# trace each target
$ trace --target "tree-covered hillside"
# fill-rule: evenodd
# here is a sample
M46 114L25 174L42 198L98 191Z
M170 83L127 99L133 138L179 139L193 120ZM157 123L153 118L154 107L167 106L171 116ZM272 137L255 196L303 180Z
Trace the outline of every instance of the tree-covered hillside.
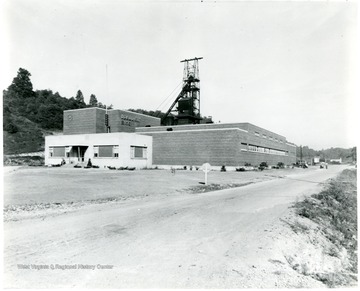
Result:
M4 153L7 154L19 153L43 150L44 144L44 134L50 134L54 131L61 131L63 126L63 111L65 110L89 107L98 107L105 108L105 105L98 102L96 96L92 94L90 97L90 104L86 104L81 90L78 90L75 97L67 98L62 96L57 92L53 93L50 89L33 91L33 86L30 79L31 75L26 69L20 68L17 73L17 75L7 89L3 91L3 119Z
M161 110L151 111L150 111L142 109L128 109L128 111L132 111L133 112L142 114L156 117L161 119L162 118L165 116L165 113L160 111Z
M319 157L323 160L337 159L341 158L343 162L349 162L356 161L356 147L346 149L342 148L334 148L318 150L314 150L310 148L307 146L300 146L302 147L297 147L297 159L300 160L310 161L315 157Z

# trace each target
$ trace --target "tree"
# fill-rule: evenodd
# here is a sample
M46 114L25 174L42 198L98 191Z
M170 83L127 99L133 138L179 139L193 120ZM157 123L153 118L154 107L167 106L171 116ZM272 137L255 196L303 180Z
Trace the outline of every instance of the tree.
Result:
M128 109L128 111L130 111L143 114L146 115L152 116L160 118L163 118L165 115L165 113L164 113L159 110L153 111L149 111L142 109Z
M352 161L353 160L355 163L357 160L357 148L355 147L354 146L351 150Z
M55 104L44 104L39 107L39 122L42 128L47 129L62 129L63 116L63 112L59 105Z
M14 124L13 119L11 115L11 113L8 107L6 106L4 106L3 112L4 110L3 117L3 130L8 132L12 134L17 132L18 130L17 126Z
M101 103L100 101L97 106L97 107L101 108L106 109L106 105Z
M90 95L89 106L92 107L97 107L98 105L98 101L95 95L93 94Z
M17 75L13 80L11 85L7 88L9 89L3 91L3 95L4 105L8 106L13 113L17 113L21 115L26 115L25 109L27 105L27 101L35 96L30 78L31 74L26 70L22 68L19 68Z
M78 90L75 98L76 102L77 102L78 108L82 108L86 107L85 100L84 102L84 97L81 91L82 90Z
M17 75L13 80L11 85L8 87L8 91L15 94L19 98L24 98L33 97L34 95L33 86L30 79L31 74L26 69L20 68L19 69Z
M100 101L97 106L97 107L105 109L113 109L113 104L110 104L108 107L106 104L102 104Z

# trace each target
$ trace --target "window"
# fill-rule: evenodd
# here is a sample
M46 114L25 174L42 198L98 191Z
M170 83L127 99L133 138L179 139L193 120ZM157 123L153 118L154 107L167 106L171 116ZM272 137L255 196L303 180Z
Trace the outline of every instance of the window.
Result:
M260 133L256 131L254 132L255 136L259 136L260 134Z
M112 157L113 155L113 146L99 146L99 157Z
M266 134L263 134L263 138L267 138Z
M115 145L103 145L99 146L94 146L94 157L97 158L110 158L115 157L115 158L119 157L119 146Z
M244 146L239 149L242 151L247 151L247 143L241 143L242 146Z
M270 154L279 155L285 155L285 151L278 150L272 149L270 149Z
M113 157L118 158L119 156L119 146L113 146Z
M256 146L250 145L248 147L249 152L250 151L256 152Z
M99 147L98 146L94 146L94 157L98 157L99 155Z
M147 159L147 147L135 146L131 146L131 158L134 159Z
M65 147L63 146L59 146L61 147L49 147L49 156L52 157L65 157Z
M66 157L69 158L70 157L70 153L72 148L71 146L67 146L65 149Z
M263 153L277 155L286 155L286 152L281 150L277 150L254 145L249 145L248 147L248 151Z

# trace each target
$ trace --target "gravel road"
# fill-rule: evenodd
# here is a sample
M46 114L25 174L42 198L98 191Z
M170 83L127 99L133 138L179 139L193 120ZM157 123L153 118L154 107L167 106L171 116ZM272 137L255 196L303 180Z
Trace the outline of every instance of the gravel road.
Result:
M4 288L46 288L69 287L92 288L274 288L324 287L321 283L309 277L300 275L287 265L282 250L290 233L280 219L289 215L289 205L302 197L319 191L326 180L335 176L346 166L332 166L327 170L311 169L271 180L263 181L242 187L194 195L160 196L112 203L90 205L78 211L39 219L5 222L4 227Z

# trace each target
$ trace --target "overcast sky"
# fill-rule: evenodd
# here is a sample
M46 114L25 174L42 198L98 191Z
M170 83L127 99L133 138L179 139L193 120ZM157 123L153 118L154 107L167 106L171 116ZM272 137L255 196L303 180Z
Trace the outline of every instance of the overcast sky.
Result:
M87 103L91 94L95 94L100 102L113 105L117 109L140 108L150 110L160 109L166 111L180 90L180 86L170 94L182 82L183 64L179 62L185 58L204 57L200 62L201 96L201 114L213 117L214 122L249 122L285 136L288 141L318 149L333 147L351 147L355 145L358 129L356 125L359 102L355 99L355 80L357 17L357 7L354 1L299 2L209 1L123 1L89 0L85 1L3 0L3 25L5 41L6 71L3 89L8 87L20 67L27 69L32 75L31 79L35 89L48 89L70 99L80 88ZM160 105L168 97L167 101Z

